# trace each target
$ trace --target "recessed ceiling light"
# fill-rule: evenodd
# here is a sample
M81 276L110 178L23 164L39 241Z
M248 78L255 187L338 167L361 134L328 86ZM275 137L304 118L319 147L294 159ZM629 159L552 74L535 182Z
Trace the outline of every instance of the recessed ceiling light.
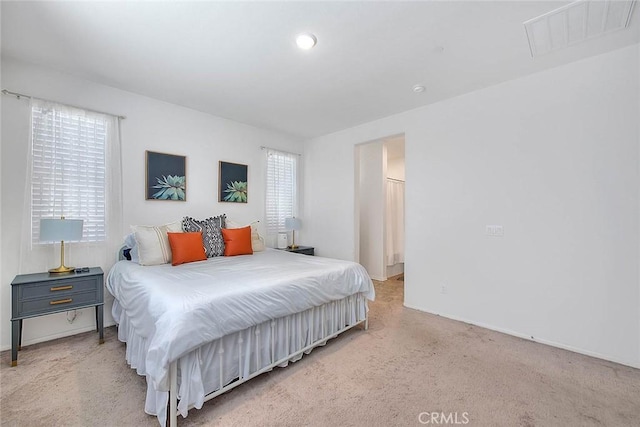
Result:
M317 39L313 34L309 33L305 33L298 35L296 38L296 43L298 47L304 50L308 50L312 48L316 45L317 41Z
M415 93L421 93L425 91L426 90L425 86L421 85L414 85L412 89Z

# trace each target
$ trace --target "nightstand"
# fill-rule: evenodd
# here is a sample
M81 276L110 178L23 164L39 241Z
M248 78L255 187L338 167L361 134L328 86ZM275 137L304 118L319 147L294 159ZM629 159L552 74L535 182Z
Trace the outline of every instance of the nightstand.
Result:
M297 253L307 255L314 256L314 247L304 246L298 246L294 249L288 248L280 249L289 252Z
M100 267L93 267L88 272L57 275L46 273L27 274L16 276L12 283L12 366L17 366L17 353L21 348L23 319L28 318L94 306L96 311L96 327L99 334L99 344L104 343L103 320L104 292L103 271Z

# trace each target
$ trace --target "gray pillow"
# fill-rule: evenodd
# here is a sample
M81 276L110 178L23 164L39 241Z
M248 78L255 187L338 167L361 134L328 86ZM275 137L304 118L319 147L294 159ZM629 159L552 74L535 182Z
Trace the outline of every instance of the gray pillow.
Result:
M226 227L226 215L223 214L218 216L212 217L202 220L197 220L188 216L183 218L182 225L183 232L202 232L204 246L207 257L223 256L225 247L221 229Z

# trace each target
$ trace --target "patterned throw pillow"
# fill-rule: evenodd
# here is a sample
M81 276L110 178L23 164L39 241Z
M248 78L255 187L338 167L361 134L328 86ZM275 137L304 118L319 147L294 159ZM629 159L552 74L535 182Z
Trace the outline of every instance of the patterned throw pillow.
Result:
M183 232L202 232L204 246L207 257L224 256L224 241L221 230L221 229L226 227L226 215L224 214L218 216L209 218L202 220L197 220L188 216L183 218L182 225Z

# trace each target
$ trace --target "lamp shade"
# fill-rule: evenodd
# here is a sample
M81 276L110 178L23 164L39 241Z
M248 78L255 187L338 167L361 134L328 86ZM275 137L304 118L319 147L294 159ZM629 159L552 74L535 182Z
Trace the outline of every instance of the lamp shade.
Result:
M298 218L292 217L290 218L286 218L285 221L285 228L288 230L292 230L296 231L301 229L302 224L300 219Z
M39 240L42 242L78 241L82 239L83 231L83 220L61 219L40 219L40 236Z

